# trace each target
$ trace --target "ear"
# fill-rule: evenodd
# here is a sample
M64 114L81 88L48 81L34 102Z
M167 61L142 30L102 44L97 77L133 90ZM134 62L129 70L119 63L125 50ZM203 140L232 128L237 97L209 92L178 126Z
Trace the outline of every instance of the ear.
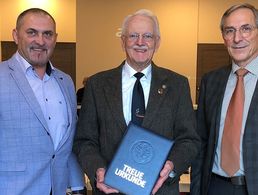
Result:
M18 43L18 33L17 29L13 29L12 33L13 39L14 40L17 45Z
M124 36L122 34L121 36L121 46L123 51L125 51L125 41L126 41Z
M159 48L161 40L160 37L156 37L155 50L155 52L157 52Z
M57 41L58 33L56 33L55 36L55 43Z

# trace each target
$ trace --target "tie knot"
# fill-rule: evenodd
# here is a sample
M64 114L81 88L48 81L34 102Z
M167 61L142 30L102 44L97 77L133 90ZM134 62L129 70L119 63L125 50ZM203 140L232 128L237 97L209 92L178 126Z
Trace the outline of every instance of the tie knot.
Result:
M248 72L248 70L243 68L241 68L236 71L237 76L241 76L239 77L243 76L244 77Z
M140 80L144 75L143 73L139 72L135 73L134 76L138 79L136 80Z

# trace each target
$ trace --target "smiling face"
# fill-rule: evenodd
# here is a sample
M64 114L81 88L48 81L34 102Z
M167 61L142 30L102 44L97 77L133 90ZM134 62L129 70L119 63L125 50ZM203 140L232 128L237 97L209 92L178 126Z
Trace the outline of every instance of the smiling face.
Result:
M20 55L24 57L26 61L35 67L39 67L46 66L46 64L49 60L53 52L56 42L57 35L55 29L55 24L53 20L47 15L39 13L28 13L21 19L20 24L17 28L13 30L13 38L15 42L18 46L18 51Z
M125 34L121 36L122 40L122 47L126 54L126 59L129 65L137 71L140 71L147 67L151 62L152 58L154 54L157 50L159 46L160 42L160 38L159 37L154 30L155 28L153 20L146 16L136 15L131 18L128 22Z
M255 17L253 13L250 9L245 8L241 8L232 12L225 20L223 28L230 28L239 29L241 26L250 25L255 27L252 31L247 37L243 37L241 33L237 30L232 38L230 39L223 37L226 48L227 47L229 54L232 58L234 62L238 65L242 67L246 66L249 63L256 57L258 56L258 32L255 21Z

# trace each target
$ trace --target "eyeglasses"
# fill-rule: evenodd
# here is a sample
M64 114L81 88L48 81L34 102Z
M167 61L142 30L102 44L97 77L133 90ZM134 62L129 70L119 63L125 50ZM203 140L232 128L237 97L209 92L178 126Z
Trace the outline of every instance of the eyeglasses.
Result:
M151 33L145 33L141 35L142 34L136 33L132 33L128 35L127 34L127 38L131 41L136 41L141 37L143 38L141 39L145 42L148 42L153 41L153 40L155 36Z
M237 29L232 27L227 27L223 29L222 33L224 38L230 40L228 39L232 39L236 32L239 31L242 37L245 38L249 37L253 31L258 27L254 26L253 26L249 24L245 24L247 25L242 25L241 27Z

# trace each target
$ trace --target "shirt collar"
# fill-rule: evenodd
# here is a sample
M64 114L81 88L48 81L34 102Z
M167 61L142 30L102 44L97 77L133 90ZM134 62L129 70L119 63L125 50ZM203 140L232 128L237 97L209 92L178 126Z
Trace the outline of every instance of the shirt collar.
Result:
M246 68L249 72L250 73L256 76L257 78L258 76L258 55L257 57L253 59L250 63L245 66L245 70ZM232 73L234 73L239 69L241 68L233 61L232 62Z
M124 74L125 72L126 77L131 78L133 77L135 73L136 73L138 72L134 70L127 62L126 60L123 68ZM144 74L143 78L147 79L147 80L151 78L151 73L152 67L150 63L145 69L141 71Z
M22 69L25 74L26 72L26 71L33 68L31 64L26 61L19 53L18 51L14 54L17 61L18 61L20 66ZM46 71L47 75L50 76L52 72L52 71L56 70L55 69L49 60L47 64Z

